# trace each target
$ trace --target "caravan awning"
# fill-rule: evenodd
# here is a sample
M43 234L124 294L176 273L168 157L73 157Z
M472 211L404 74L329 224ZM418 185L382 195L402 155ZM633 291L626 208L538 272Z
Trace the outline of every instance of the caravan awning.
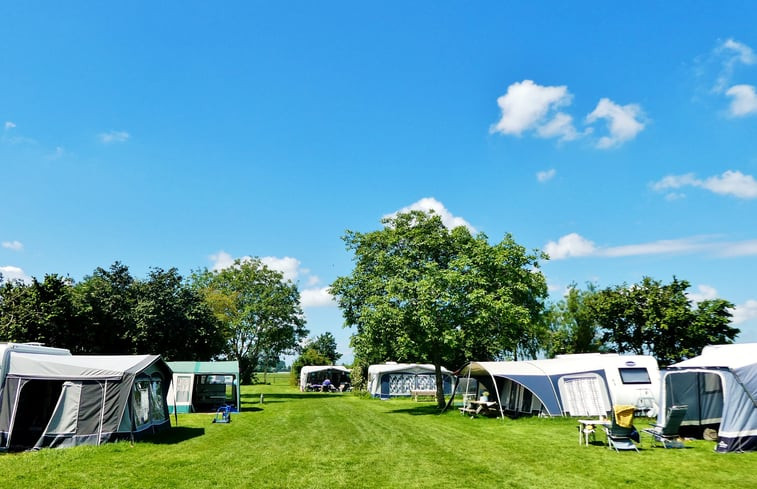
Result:
M83 380L117 380L122 379L125 373L137 373L161 358L155 355L127 356L98 356L82 355L74 356L52 355L43 355L31 353L21 353L11 352L7 375L9 377L17 377L43 379Z

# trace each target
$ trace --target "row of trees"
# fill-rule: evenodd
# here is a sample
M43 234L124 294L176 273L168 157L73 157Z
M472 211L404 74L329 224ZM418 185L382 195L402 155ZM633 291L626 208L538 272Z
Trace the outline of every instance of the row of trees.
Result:
M355 266L351 274L336 279L330 289L342 309L346 324L357 329L351 340L357 367L390 360L429 363L436 366L437 400L440 407L444 404L441 377L441 365L458 366L471 359L486 360L534 358L540 351L551 357L559 353L608 352L652 354L663 366L698 353L706 344L732 342L740 330L730 326L732 304L722 299L703 301L693 306L686 293L690 283L675 278L669 285L645 277L640 284L618 286L600 290L590 285L584 292L572 287L564 300L548 306L546 281L539 268L539 261L549 257L537 251L528 252L508 235L492 246L485 234L472 235L465 227L447 229L438 215L414 211L385 219L383 229L367 233L348 231L343 241L354 255Z
M546 280L538 265L548 257L537 250L529 252L509 235L493 245L485 234L472 235L466 227L448 229L437 214L412 211L384 219L382 229L366 233L348 231L343 239L354 256L354 271L336 279L330 288L343 312L346 325L356 328L351 340L357 366L394 360L435 364L439 403L443 404L441 365L458 366L471 359L486 360L532 358L544 354L614 351L653 354L663 366L697 354L707 344L732 342L739 331L730 325L732 303L718 298L693 304L686 295L690 283L674 278L668 285L645 277L641 283L601 289L589 284L585 291L573 286L563 300L548 305ZM68 348L77 353L161 353L166 359L227 358L239 360L243 382L249 382L256 367L279 363L280 355L298 352L307 334L297 286L256 259L246 259L220 271L198 270L185 280L175 269L152 269L145 281L133 278L127 267L117 262L107 270L100 268L79 283L53 274L29 283L0 280L0 341L33 341ZM295 365L333 364L339 359L333 334L327 333L307 342Z
M242 381L249 382L258 364L276 364L282 354L295 352L307 333L296 285L283 279L282 273L268 268L256 259L235 262L234 266L220 271L198 270L185 280L176 269L152 269L145 280L138 280L131 275L127 266L117 262L108 269L99 268L80 282L56 275L46 275L42 281L33 278L29 283L0 280L0 341L37 342L70 349L73 353L114 354L158 353L168 360L225 358L239 360Z
M570 288L564 299L550 306L545 315L549 327L545 350L548 354L613 351L621 353L650 354L665 366L699 354L705 345L732 342L740 331L730 325L732 315L730 311L735 305L723 299L711 299L693 303L686 294L690 286L689 282L675 278L668 284L646 277L639 283L629 286L625 284L600 290L590 283L584 291L574 286Z

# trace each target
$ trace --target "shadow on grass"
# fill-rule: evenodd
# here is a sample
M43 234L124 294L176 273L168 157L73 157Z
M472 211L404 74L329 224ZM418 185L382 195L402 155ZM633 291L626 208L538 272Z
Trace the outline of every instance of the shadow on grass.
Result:
M205 435L205 429L196 427L173 427L169 430L162 432L144 440L145 441L150 443L162 445L163 444L169 445L176 444L201 436Z
M421 406L409 408L399 409L388 411L389 414L408 414L413 416L434 415L439 415L443 412L435 405L424 405L426 406Z
M264 399L264 403L273 402L277 400L296 399L319 398L338 398L342 397L342 393L328 393L308 392L306 393L275 393L265 394ZM242 399L250 403L259 402L260 395L242 395Z

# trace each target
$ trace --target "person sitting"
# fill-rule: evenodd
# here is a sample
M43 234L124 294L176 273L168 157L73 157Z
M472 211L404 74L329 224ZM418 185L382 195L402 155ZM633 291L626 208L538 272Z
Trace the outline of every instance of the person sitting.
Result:
M326 379L321 383L322 389L323 392L327 392L331 390L332 389L332 385L330 379Z

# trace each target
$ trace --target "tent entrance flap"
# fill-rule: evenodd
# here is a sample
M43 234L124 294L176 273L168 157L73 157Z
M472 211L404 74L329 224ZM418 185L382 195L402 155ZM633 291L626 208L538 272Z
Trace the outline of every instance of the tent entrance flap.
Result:
M26 448L33 447L42 436L51 419L60 398L63 386L63 380L41 380L35 379L24 382L20 389L12 430L9 436L9 446Z

